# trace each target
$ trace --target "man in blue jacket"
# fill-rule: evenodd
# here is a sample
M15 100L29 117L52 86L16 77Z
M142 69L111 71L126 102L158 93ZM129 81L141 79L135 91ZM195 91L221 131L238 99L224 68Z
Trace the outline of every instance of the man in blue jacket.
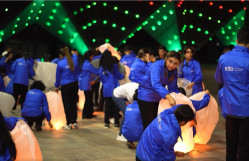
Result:
M182 156L185 154L178 152L174 152L174 145L176 144L178 137L181 137L181 130L180 126L184 126L188 122L194 120L195 115L193 111L189 105L184 104L180 105L177 105L165 110L157 116L145 130L141 138L137 148L136 155L136 160L139 161L175 161L176 156Z
M127 65L130 69L131 67L131 66L135 60L136 56L136 55L132 50L130 46L126 46L124 50L124 54L125 54L120 61L122 63L125 65Z
M244 161L248 160L249 144L249 108L248 104L249 94L249 35L249 27L242 27L237 34L237 45L234 46L233 50L222 55L219 59L215 75L215 78L218 83L224 85L223 90L222 108L222 112L226 115L226 161Z

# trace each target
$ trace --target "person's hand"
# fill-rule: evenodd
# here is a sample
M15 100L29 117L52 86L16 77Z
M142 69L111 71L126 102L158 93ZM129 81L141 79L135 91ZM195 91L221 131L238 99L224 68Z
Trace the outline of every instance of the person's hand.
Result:
M57 88L55 88L55 92L57 92L58 94L59 90L58 88Z
M173 97L169 94L168 95L167 94L165 98L169 101L170 106L175 106L176 104L176 103Z
M183 152L175 151L175 155L178 157L184 157L184 153Z
M205 94L209 94L210 96L210 94L209 90L205 90Z
M49 123L50 128L53 128L53 123L52 125L51 121L47 122Z
M191 89L195 83L193 82L187 85L188 90L189 89Z
M95 84L95 81L91 81L90 84L91 86Z

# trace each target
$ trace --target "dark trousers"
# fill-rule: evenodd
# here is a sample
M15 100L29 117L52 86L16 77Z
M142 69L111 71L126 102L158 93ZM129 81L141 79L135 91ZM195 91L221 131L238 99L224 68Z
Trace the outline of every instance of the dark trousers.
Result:
M106 97L104 98L105 100L105 113L104 122L109 124L109 122L110 124L109 119L111 115L111 108L114 112L114 120L115 124L119 124L119 111L115 104L114 103L112 99L112 97Z
M136 157L136 161L141 161L137 156Z
M77 123L77 111L78 93L78 82L74 82L61 86L61 91L62 99L66 116L67 124L68 126L71 123Z
M35 127L37 128L41 128L42 124L43 119L44 121L45 115L43 114L39 116L29 117L21 116L26 119L28 124L30 127L31 128L32 127L34 122L36 123Z
M98 104L99 90L100 82L97 83L91 86L92 90L92 96L94 93L94 103L97 107L99 103ZM92 97L93 99L93 96Z
M15 101L15 103L12 109L15 110L16 108L18 97L20 95L19 103L21 104L21 110L23 105L23 104L25 100L26 94L28 90L28 86L27 86L20 84L13 84L13 88L14 92L13 94Z
M226 161L248 161L249 145L249 118L241 119L228 116L227 115L226 122Z
M101 109L103 109L104 105L104 101L103 92L103 86L102 86L100 91L100 95L99 98L100 96L99 107Z
M89 118L92 117L93 113L93 104L92 91L88 90L90 91L84 91L85 97L85 102L84 107L82 113L82 118L83 116L87 118L88 116Z
M138 99L138 103L140 111L143 124L143 129L145 130L148 125L155 119L157 115L159 102L149 102L141 100Z

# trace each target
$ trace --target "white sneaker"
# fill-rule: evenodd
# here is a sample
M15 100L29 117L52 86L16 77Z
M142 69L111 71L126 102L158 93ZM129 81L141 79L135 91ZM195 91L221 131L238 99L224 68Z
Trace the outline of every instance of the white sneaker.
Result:
M78 129L77 123L74 123L73 126L74 129Z
M120 141L127 142L127 140L123 135L123 134L119 135L118 135L116 139L116 140Z
M68 124L65 125L61 128L68 130L72 129L72 124L66 125Z
M111 118L110 121L110 123L114 124L114 118Z

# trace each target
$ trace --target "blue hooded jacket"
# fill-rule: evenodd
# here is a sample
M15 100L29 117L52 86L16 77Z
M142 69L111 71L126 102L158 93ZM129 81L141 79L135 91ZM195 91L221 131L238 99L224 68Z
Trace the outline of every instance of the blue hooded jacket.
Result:
M79 86L80 90L87 91L91 90L91 80L92 74L98 74L99 70L99 69L93 67L91 63L90 64L89 60L85 60L82 66L81 74L79 78Z
M6 57L2 57L0 61L0 66L2 66L6 71L5 75L13 75L13 72L11 71L11 67L13 63L12 59L11 61L10 59L7 63L3 62L6 60Z
M60 58L55 58L50 62L53 63L58 64L58 63L60 60Z
M175 69L172 71L168 71L165 67L165 61L163 60L159 60L157 61L151 65L149 69L144 76L143 79L142 83L140 83L138 90L138 99L145 101L152 102L159 102L161 98L165 98L165 96L171 92L174 92L179 93L179 92L177 88L177 69ZM173 73L174 77L174 79L170 81L169 80L169 79ZM165 70L167 70L168 74L166 77L164 76ZM164 87L167 85L168 86L168 90Z
M120 61L122 63L125 65L127 65L130 69L131 67L131 66L135 60L136 58L136 54L133 52L129 53L131 54L125 55L123 56Z
M43 114L44 114L48 122L49 121L51 120L51 116L49 111L48 104L46 96L41 90L37 89L32 89L27 92L26 96L21 113L23 117L33 117L40 116Z
M11 68L12 72L14 72L14 76L13 81L14 84L21 84L27 86L28 86L29 82L29 78L31 78L35 75L32 64L31 64L30 60L25 60L24 58L20 58L16 60L13 64Z
M19 119L21 119L25 121L25 119L21 117L4 117L4 120L9 131L12 131L15 127L15 126Z
M113 64L113 67L112 72L108 71L107 69L105 72L101 65L99 71L100 81L102 82L103 86L103 96L106 97L112 97L113 91L118 85L119 87L119 83L118 80L120 80L124 78L124 76L123 74L119 72L117 64Z
M71 71L66 58L65 56L60 62L59 60L56 71L56 78L55 87L58 88L60 87L58 86L62 86L73 82L77 82L78 81L79 71L79 65L76 57L74 56L72 56L72 58L74 65L74 70L72 73Z
M248 107L249 89L249 49L245 47L236 45L235 46L232 51L226 53L222 55L219 59L215 75L215 78L218 83L224 85L223 89L222 112L226 114L231 116L244 117L249 117L249 105Z
M192 59L188 64L185 59L184 62L180 64L179 73L179 78L183 78L195 83L193 86L193 90L192 94L199 93L197 92L203 91L202 82L203 80L202 73L200 65L198 61Z
M151 64L152 63L146 63L139 58L136 58L133 64L131 65L129 78L132 82L141 83L143 81L143 77L146 73L146 72L149 68Z

